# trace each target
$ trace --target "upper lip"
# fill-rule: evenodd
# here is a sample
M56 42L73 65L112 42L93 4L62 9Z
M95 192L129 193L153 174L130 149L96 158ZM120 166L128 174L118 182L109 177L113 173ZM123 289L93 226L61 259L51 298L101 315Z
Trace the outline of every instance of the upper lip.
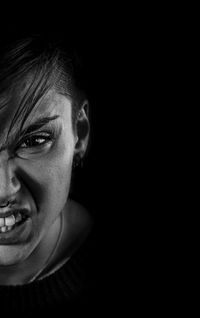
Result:
M29 210L25 208L14 208L16 209L11 209L6 211L2 213L0 213L0 218L4 218L8 217L12 215L20 212L22 214L29 216L30 214Z

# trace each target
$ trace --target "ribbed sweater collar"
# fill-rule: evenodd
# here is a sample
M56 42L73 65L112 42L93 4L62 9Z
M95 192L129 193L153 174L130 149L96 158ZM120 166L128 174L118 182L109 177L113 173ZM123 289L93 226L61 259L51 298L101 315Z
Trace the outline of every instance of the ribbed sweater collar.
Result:
M74 302L81 297L85 290L88 290L89 286L93 281L92 274L93 276L95 258L94 255L95 248L94 229L92 231L79 249L71 258L68 262L55 272L41 280L35 281L27 285L9 286L0 286L0 300L3 308L15 311L27 311L33 310L36 308L46 308Z

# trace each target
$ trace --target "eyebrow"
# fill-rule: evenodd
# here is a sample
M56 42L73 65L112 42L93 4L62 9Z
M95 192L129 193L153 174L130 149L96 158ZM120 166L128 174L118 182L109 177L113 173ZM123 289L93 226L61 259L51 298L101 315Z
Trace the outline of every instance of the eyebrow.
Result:
M6 144L0 146L0 151L6 149L7 145L12 144L13 144L17 143L18 139L26 134L29 134L35 131L36 131L41 128L45 125L54 120L55 120L61 116L58 115L53 115L55 116L47 117L43 117L37 120L32 124L30 125L21 132L20 131L15 133L13 137L12 135L10 141L9 140L6 146Z
M53 115L55 116L48 117L44 117L37 120L32 124L30 125L21 132L20 135L29 134L41 128L50 122L60 117L59 115Z

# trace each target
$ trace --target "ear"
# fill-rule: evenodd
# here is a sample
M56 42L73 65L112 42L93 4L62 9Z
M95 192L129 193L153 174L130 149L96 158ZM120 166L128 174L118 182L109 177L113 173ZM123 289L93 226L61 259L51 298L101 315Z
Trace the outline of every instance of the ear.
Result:
M85 100L82 104L81 108L78 114L76 121L75 131L76 137L76 142L74 151L74 155L79 155L82 159L87 149L87 148L89 137L90 128L88 116L89 110L89 104L87 100Z

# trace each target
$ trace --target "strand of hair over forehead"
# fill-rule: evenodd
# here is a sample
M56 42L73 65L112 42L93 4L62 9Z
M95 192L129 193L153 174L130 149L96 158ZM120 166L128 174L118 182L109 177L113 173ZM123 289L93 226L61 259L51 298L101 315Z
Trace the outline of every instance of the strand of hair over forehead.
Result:
M28 88L26 89L24 94L20 101L20 103L10 125L7 136L7 139L16 124L16 123L20 122L20 131L21 131L27 119L30 115L33 110L34 109L39 106L39 103L42 99L48 93L50 89L55 87L60 81L62 76L62 73L59 67L59 55L56 50L52 56L42 55L38 58L32 61L20 71L17 75L18 79L23 76L27 75L31 70L33 75L31 80L28 84Z

